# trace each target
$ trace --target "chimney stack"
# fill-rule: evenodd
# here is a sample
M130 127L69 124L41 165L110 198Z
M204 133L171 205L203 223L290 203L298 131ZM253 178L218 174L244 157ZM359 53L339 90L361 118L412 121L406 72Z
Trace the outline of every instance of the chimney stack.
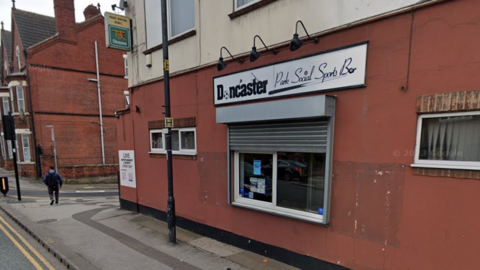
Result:
M74 0L54 0L54 5L56 28L57 32L60 39L68 41L76 42L76 28L75 17L74 4Z
M84 12L85 20L88 20L100 14L100 10L98 8L91 4L85 8Z

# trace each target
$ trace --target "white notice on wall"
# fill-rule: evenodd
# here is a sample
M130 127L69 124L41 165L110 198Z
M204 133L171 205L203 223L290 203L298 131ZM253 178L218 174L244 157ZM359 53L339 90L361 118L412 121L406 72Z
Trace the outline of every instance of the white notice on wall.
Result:
M121 150L119 151L119 155L120 179L120 183L122 186L133 187L131 188L136 188L135 164L134 151L132 150Z

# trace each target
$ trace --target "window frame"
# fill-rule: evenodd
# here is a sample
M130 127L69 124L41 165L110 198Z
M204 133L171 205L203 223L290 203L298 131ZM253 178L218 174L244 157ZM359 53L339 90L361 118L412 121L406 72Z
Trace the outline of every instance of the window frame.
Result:
M128 71L129 73L128 64L128 56L127 54L123 54L124 64L124 78L127 79L128 79Z
M30 162L32 161L31 157L30 140L30 135L28 134L21 134L22 141L23 161L26 162ZM25 137L26 138L28 143L28 147L25 146L24 141ZM24 153L28 153L28 155L29 159L27 161L26 156L26 154Z
M414 162L410 167L427 168L452 169L479 170L480 170L480 162L466 161L435 160L425 160L419 158L423 119L430 118L453 117L461 116L480 115L480 111L471 111L467 112L442 113L428 114L423 114L418 116L417 123L416 142L415 147L414 158Z
M172 150L172 154L177 155L196 155L197 153L196 132L196 127L189 127L185 128L172 128L171 131L179 131L179 150ZM165 128L163 129L154 129L150 130L150 153L155 153L166 154L165 143L166 142L165 137L166 132L167 134L167 129ZM182 149L181 143L182 137L182 132L189 132L191 131L195 132L194 133L194 143L195 149ZM162 144L163 148L162 149L156 148L158 149L153 149L152 146L152 133L162 133Z
M1 148L2 154L2 158L5 159L7 158L6 145L4 140L4 136L3 131L0 137L0 145L2 149Z
M23 109L23 112L26 113L26 109L25 98L24 94L25 94L23 87L24 86L16 86L16 90L17 108L17 112L20 112L20 109ZM22 94L22 99L19 98L19 92L23 93Z
M7 159L13 159L13 145L12 140L6 140L7 144Z
M3 115L8 115L10 111L10 106L9 99L11 98L7 97L2 97L2 103L3 111L2 109ZM5 106L6 105L8 106Z
M295 219L298 219L315 223L326 224L325 209L330 205L325 203L325 197L329 201L330 199L328 194L329 192L327 181L331 182L332 181L329 170L327 169L328 163L326 160L325 165L324 203L323 207L325 213L321 215L299 210L291 209L285 207L277 206L277 193L278 183L277 185L278 177L277 173L278 159L278 151L252 151L248 150L246 151L233 151L234 155L233 160L234 171L233 169L234 177L234 186L233 190L234 194L233 198L232 205L270 213ZM239 188L240 182L240 167L239 165L241 153L252 154L250 153L259 154L272 154L272 165L274 165L272 168L272 203L259 201L241 197L239 196L240 192ZM325 153L326 157L327 153Z
M241 6L242 7L237 7L238 0L234 0L234 11L237 11L243 9L247 7L255 4L262 1L263 0L255 0L251 2Z
M196 30L196 16L197 18L195 4L196 1L193 1L194 17L194 24L192 28L184 31L175 35L172 35L171 10L171 3L170 5L171 0L167 0L167 15L168 23L167 21L168 27L168 36L167 40L169 41ZM158 44L153 44L149 47L148 41L148 37L149 35L147 27L147 22L148 18L146 9L145 10L145 31L147 40L146 43L146 47L147 51L157 47L158 46L162 44L162 43L163 37ZM162 20L161 15L161 14L158 16L154 18L160 18L159 23L159 27L157 27L157 29L161 29L161 24ZM144 0L144 5L146 8L145 2L148 0Z
M165 153L165 143L164 134L162 129L154 129L149 131L150 136L149 134L150 149L150 153ZM152 134L154 133L159 133L163 134L161 136L162 144L162 148L155 148L155 150L152 146Z
M20 73L21 69L21 60L20 51L18 45L16 47L16 55L18 67L18 70Z

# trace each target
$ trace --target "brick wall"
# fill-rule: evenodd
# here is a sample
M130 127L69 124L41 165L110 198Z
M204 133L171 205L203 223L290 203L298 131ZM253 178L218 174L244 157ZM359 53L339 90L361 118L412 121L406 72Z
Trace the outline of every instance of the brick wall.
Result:
M426 95L422 95L417 97L417 102L416 109L417 113L431 113L450 112L463 111L476 110L480 110L480 90L474 90L470 91L465 91L453 93L445 93Z

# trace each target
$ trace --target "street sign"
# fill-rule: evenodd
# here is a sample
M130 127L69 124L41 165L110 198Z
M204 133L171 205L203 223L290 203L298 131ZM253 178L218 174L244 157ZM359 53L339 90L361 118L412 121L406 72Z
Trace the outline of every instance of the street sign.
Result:
M0 180L1 184L0 182L0 191L5 197L8 191L9 191L8 178L9 177L1 177Z
M165 127L168 128L173 128L174 126L174 119L172 118L165 118Z
M106 44L108 48L118 49L120 50L131 51L131 39L130 18L125 16L108 12L105 12L105 22L106 40Z

